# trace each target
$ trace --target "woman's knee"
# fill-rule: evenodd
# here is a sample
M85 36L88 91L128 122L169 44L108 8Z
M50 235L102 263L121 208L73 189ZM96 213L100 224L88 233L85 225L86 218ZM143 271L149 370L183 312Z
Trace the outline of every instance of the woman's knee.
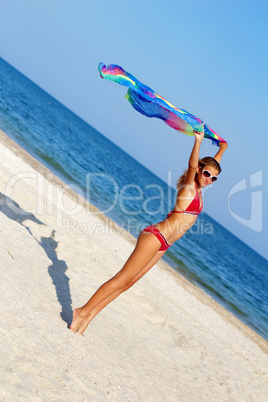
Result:
M121 289L123 290L121 291L125 291L129 289L132 285L132 279L131 279L119 274L118 273L115 277L111 279L113 287L118 290Z
M124 286L123 289L124 293L126 291L134 285L135 281L133 280L132 280Z

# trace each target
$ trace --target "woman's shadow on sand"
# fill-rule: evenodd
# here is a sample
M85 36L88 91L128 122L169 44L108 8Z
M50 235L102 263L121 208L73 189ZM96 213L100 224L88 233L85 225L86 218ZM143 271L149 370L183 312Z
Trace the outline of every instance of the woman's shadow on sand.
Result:
M72 301L70 292L69 279L65 273L68 268L65 261L58 259L56 250L58 246L58 243L55 239L55 230L52 230L50 237L41 237L41 242L36 238L27 224L27 219L39 225L47 226L31 213L25 211L14 201L9 197L0 192L0 211L9 218L23 226L35 240L43 249L52 263L48 268L48 272L55 287L57 298L61 306L61 312L60 314L63 320L70 326L72 319Z

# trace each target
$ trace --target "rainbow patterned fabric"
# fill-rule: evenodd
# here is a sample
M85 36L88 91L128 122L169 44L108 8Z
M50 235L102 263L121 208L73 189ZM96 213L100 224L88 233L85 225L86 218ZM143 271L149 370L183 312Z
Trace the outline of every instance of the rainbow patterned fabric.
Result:
M105 63L100 63L98 66L101 78L113 81L121 85L128 87L126 98L137 111L148 117L155 117L163 120L168 125L178 131L190 136L194 135L193 130L198 131L202 130L203 121L199 118L182 109L178 109L169 102L159 95L155 93L152 89L138 81L134 76L128 73L122 68L116 65L110 65L106 67ZM217 145L221 142L227 142L205 124L204 127L204 137L212 140L213 143Z

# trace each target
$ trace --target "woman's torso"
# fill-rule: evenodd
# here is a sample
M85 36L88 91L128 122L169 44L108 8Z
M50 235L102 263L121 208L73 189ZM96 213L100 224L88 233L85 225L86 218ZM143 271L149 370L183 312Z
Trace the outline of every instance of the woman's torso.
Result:
M187 191L179 189L174 209L163 221L158 223L154 225L163 235L166 239L169 244L172 244L183 236L191 227L195 223L197 218L203 207L203 203L202 198L201 191L198 191L197 187L195 182L194 188L192 185L190 191Z

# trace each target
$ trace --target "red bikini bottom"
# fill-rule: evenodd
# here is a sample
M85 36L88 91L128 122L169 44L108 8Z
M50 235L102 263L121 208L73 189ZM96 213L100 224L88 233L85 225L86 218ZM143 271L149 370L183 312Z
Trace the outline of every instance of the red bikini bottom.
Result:
M147 227L143 230L143 232L147 232L151 233L160 241L161 245L161 246L159 249L159 251L165 251L171 246L167 241L163 235L157 228L152 225Z

